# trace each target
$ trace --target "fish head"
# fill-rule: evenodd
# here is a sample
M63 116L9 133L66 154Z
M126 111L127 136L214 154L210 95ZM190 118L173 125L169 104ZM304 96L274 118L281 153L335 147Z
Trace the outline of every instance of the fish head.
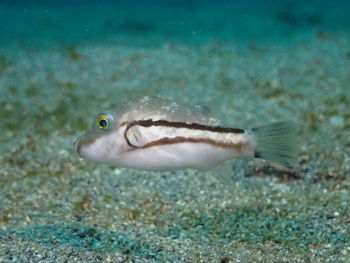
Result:
M90 160L95 162L109 164L113 164L118 160L118 156L128 147L123 136L125 128L125 125L121 125L119 120L116 118L116 114L110 113L99 113L96 118L92 125L92 129L81 136L77 140L76 145L76 149L79 156L84 159Z

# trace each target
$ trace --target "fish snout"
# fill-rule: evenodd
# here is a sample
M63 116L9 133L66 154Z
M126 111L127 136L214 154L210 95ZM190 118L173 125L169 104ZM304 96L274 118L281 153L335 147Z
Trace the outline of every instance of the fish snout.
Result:
M95 141L98 138L92 133L87 133L77 138L75 142L75 148L77 153L81 158L86 159L90 154L91 156L91 146Z
M81 157L80 153L81 147L81 142L80 138L77 138L74 143L75 148L77 153L79 156L80 157Z
M77 153L80 158L83 158L82 153L82 148L84 144L84 140L83 136L81 136L77 138L74 143L74 146Z

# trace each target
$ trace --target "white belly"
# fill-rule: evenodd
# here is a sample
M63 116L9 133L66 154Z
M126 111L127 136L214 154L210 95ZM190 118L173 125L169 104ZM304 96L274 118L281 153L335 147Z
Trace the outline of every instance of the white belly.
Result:
M238 157L240 153L233 149L228 149L214 146L204 143L193 143L185 142L183 143L171 144L142 149L136 149L131 151L125 152L118 162L111 164L132 168L148 170L172 170L184 168L211 169L228 160Z

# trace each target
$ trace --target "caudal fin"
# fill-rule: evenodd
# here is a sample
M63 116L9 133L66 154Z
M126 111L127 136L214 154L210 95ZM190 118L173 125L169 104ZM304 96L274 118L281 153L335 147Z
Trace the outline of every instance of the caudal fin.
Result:
M282 165L286 167L291 168L295 166L297 162L297 146L296 133L297 129L296 125L292 122L277 122L268 125L256 128L251 129L252 133L256 136L256 144L255 157L265 159Z

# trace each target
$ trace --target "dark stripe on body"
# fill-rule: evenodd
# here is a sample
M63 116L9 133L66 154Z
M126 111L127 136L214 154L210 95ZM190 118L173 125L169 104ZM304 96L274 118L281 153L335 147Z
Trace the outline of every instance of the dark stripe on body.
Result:
M245 133L245 130L237 128L229 128L217 126L209 126L201 124L195 123L187 123L183 122L160 120L154 121L151 119L146 120L142 120L134 121L128 124L126 130L125 128L124 137L128 145L132 147L138 147L132 144L131 144L126 134L129 129L134 126L150 127L153 126L161 126L179 128L186 128L196 130L200 130L213 132L224 133L232 133L241 134ZM147 144L140 148L146 148L151 147L157 145L171 144L185 142L201 142L225 148L232 148L238 146L236 145L217 142L216 141L204 138L190 138L180 137L170 138L166 137L161 139Z
M191 143L204 143L209 144L213 146L229 149L235 149L239 151L243 148L245 144L243 143L234 144L219 142L210 139L204 138L190 138L182 137L178 137L170 138L166 137L159 140L154 141L144 145L145 146L141 147L142 149L149 148L155 146L171 144L184 143L188 142Z
M211 126L195 123L189 123L172 121L160 120L154 121L151 119L147 119L149 120L142 120L134 121L128 124L127 130L131 127L137 125L145 127L158 126L162 126L178 128L185 128L197 130L201 130L214 132L223 133L234 133L241 134L246 133L244 129L235 128L231 128L216 126Z

